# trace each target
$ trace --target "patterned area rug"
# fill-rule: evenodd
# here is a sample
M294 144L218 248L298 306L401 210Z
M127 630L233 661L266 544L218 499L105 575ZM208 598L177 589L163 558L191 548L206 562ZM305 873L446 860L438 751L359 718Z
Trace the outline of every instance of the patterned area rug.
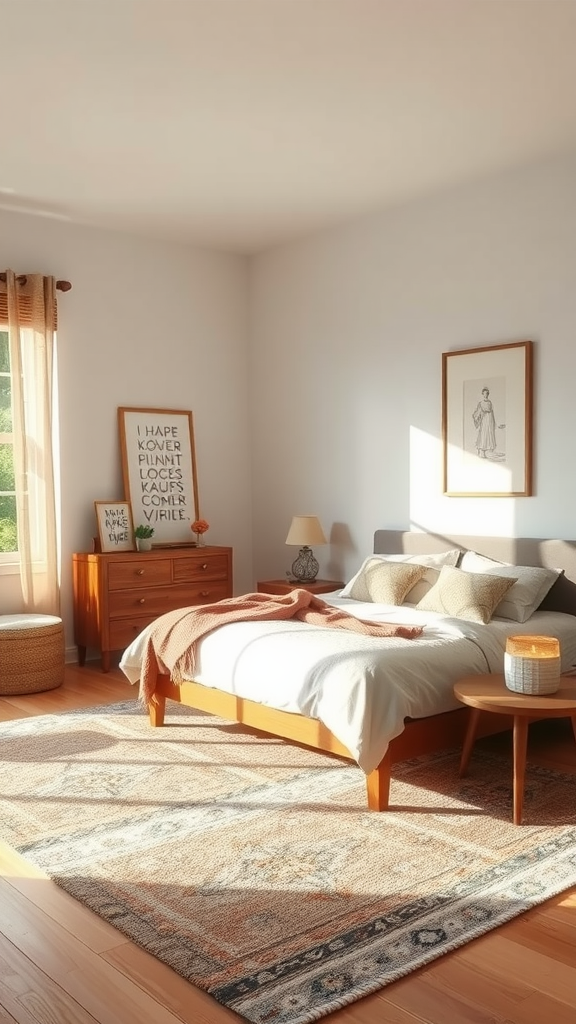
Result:
M170 704L166 728L153 730L136 701L1 724L0 836L66 890L195 985L247 1019L260 1024L298 1024L316 1019L384 986L576 883L576 777L533 766L527 769L523 826L511 825L511 760L476 751L468 779L458 779L458 753L451 752L405 762L394 769L391 812L379 814L366 811L364 777L356 766L268 737L259 737L225 721Z

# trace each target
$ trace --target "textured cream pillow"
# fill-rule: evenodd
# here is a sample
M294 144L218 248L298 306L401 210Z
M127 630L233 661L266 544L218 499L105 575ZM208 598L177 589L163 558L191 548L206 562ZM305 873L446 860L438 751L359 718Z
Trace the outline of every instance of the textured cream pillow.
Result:
M454 567L443 566L438 581L418 604L417 609L436 612L467 620L484 623L489 622L497 606L505 594L516 582L515 578L500 577L489 573L470 573Z
M466 552L463 557L460 568L469 571L493 574L502 577L515 577L515 583L495 610L494 615L522 623L526 621L538 608L553 585L561 574L561 570L541 567L514 565L499 563L473 552Z
M392 605L401 605L406 594L423 575L427 568L421 565L384 561L375 557L366 559L360 571L346 589L347 593L342 592L341 596L348 596L354 600Z
M439 569L442 565L456 565L461 554L460 549L453 549L433 554L412 555L404 554L375 554L368 557L357 572L342 590L340 596L345 597L350 596L357 579L364 573L365 566L369 562L377 561L416 564L427 567L435 567ZM436 581L438 574L431 572L425 574L413 589L408 592L405 601L415 605L429 590Z
M404 602L415 605L426 595L439 578L440 568L444 565L457 566L461 553L460 549L453 549L433 554L409 555L386 555L387 560L407 562L426 566L427 570L422 577L406 595Z

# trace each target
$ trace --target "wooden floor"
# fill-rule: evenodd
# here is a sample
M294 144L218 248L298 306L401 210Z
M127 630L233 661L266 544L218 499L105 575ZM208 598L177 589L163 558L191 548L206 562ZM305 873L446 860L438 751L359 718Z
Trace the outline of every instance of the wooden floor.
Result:
M225 1024L242 1020L140 949L45 878L7 847L0 844L0 1024L178 1024ZM576 1024L576 889L571 890L402 980L324 1019L330 1024ZM44 694L0 699L0 721L129 699L136 695L117 669L104 676L97 663L82 668L67 666L64 687ZM576 748L568 721L536 724L531 727L529 760L576 773ZM495 748L509 743L505 736L480 742Z

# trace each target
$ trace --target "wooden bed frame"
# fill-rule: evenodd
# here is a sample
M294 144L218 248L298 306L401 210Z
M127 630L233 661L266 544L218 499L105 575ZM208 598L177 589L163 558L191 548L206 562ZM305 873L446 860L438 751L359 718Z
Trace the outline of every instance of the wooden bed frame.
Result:
M385 530L378 530L374 538L374 553L429 554L458 547L462 550L470 550L511 564L534 565L563 569L564 573L554 585L542 607L576 615L576 542L556 540L446 536ZM167 699L240 723L248 727L352 760L352 755L321 721L297 714L282 711L193 682L175 685L168 676L157 675L153 702L149 706L150 723L155 727L163 726ZM403 732L390 743L387 753L376 769L366 776L368 805L371 810L383 811L388 808L392 765L398 761L462 744L470 712L468 706L453 711L425 718L407 720ZM511 728L510 716L488 715L481 720L477 737L491 735Z

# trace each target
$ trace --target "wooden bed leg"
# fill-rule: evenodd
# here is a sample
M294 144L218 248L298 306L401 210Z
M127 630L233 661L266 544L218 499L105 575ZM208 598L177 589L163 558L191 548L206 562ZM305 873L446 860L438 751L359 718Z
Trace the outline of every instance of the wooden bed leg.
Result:
M165 697L157 694L155 694L154 701L151 701L148 706L149 716L151 726L155 727L159 727L163 726L165 713L166 699Z
M391 777L391 760L390 751L388 751L376 769L366 777L368 804L369 810L380 811L384 811L388 809L389 803L390 781Z

